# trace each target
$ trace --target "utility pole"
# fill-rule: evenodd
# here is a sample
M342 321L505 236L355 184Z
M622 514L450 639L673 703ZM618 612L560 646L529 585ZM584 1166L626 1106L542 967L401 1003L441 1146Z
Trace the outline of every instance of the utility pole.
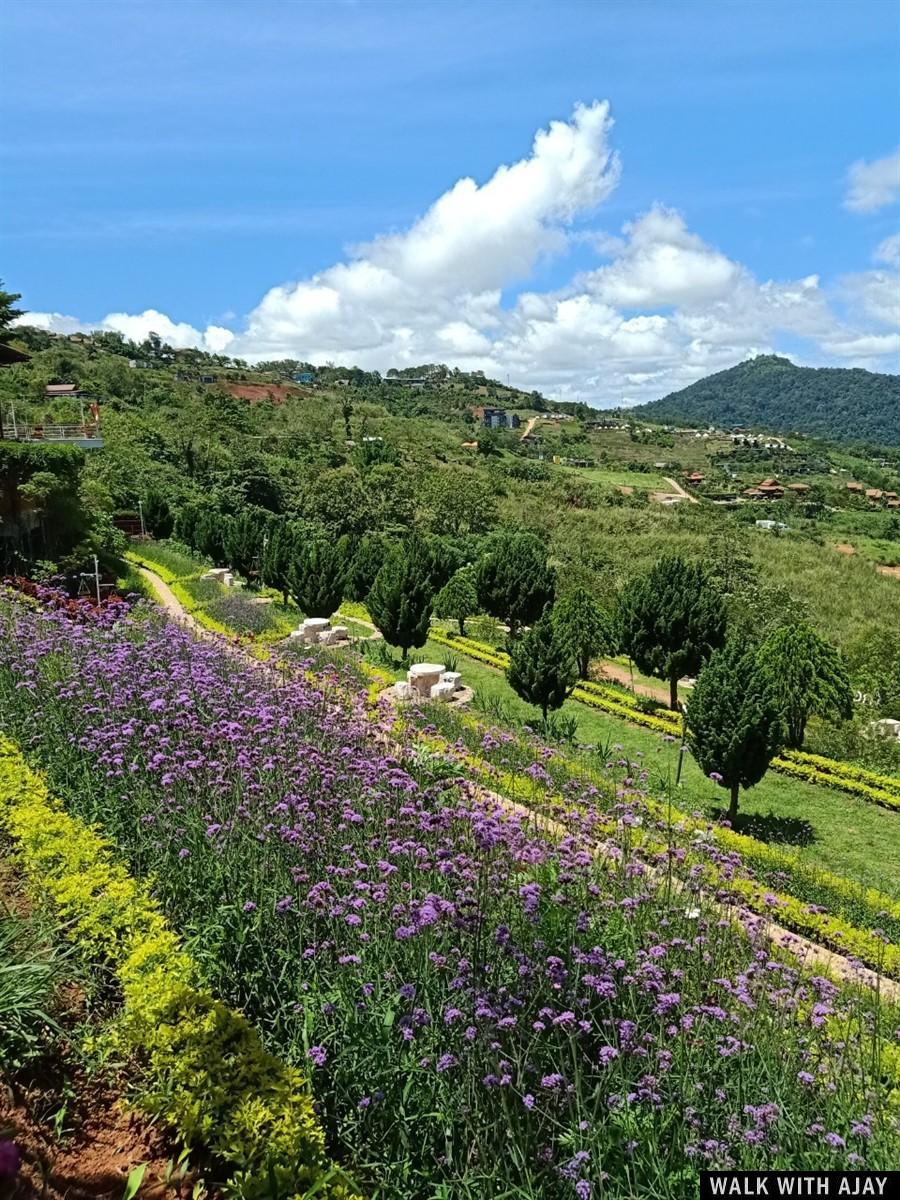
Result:
M141 499L139 497L138 502L139 513L140 519L141 533L142 537L146 537L146 531Z

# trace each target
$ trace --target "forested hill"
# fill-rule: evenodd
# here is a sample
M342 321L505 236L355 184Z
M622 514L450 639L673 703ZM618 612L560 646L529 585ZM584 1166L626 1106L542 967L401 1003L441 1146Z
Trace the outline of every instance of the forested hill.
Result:
M632 410L635 414L655 422L725 427L743 426L784 433L802 433L840 441L900 445L900 376L874 373L862 369L814 368L798 367L784 357L760 356L718 373L663 398Z

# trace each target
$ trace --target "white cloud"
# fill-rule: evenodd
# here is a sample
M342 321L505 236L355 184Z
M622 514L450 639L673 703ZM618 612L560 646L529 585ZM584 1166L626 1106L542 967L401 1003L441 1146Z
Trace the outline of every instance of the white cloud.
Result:
M129 339L138 342L144 341L151 331L156 332L164 341L176 348L198 347L212 353L223 353L236 336L227 328L210 325L203 332L184 322L177 323L156 310L149 309L140 314L112 313L96 322L86 322L81 319L57 313L29 312L15 323L33 326L53 332L66 334L99 330L118 332Z
M848 190L845 200L845 207L853 211L864 213L875 211L895 201L900 195L900 148L893 153L871 162L859 161L853 164L848 171Z
M873 257L876 262L882 262L895 267L900 268L900 232L888 237L881 242L874 252Z
M741 268L722 254L705 245L700 237L689 232L680 213L657 206L634 222L625 225L623 232L628 236L625 246L614 263L595 272L586 282L589 290L613 304L628 308L651 306L684 305L692 306L720 298L732 288L741 276Z
M609 147L611 120L607 103L577 106L569 122L556 121L535 136L530 156L497 170L483 185L464 178L451 187L406 232L393 232L352 250L346 259L309 278L271 287L236 334L217 325L200 330L151 309L137 315L112 313L97 324L140 340L152 329L176 346L195 345L251 360L290 357L376 369L438 361L485 372L555 396L581 398L600 405L649 400L756 354L776 351L783 336L809 345L806 360L889 363L900 353L897 337L883 328L900 317L900 294L892 268L900 259L900 235L884 240L875 255L885 266L842 281L843 293L856 317L852 323L838 316L819 277L760 281L743 265L690 229L683 215L659 204L625 224L617 236L582 223L613 191L619 175L618 159ZM540 260L574 244L592 249L603 264L577 274L567 285L548 292L522 290L510 304L503 292L521 285ZM57 314L29 314L26 320L56 328L89 327ZM857 173L860 189L867 180L871 200L876 177Z

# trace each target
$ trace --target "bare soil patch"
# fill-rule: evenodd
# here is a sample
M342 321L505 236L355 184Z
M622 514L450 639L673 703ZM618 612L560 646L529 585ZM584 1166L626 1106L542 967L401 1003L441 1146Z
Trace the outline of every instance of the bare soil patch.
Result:
M856 549L851 543L842 542L834 545L834 549L839 553L850 556L856 554Z

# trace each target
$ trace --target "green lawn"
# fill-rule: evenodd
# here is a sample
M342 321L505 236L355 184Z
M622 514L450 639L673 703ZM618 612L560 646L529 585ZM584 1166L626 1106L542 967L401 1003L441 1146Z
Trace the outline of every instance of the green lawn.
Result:
M631 471L623 469L609 469L601 467L585 468L564 466L560 465L558 469L576 474L589 482L609 487L631 487L637 490L649 490L672 491L670 486L659 473L651 472Z
M900 857L900 814L842 793L770 772L756 788L742 794L738 829L771 843L797 849L803 858L831 871L900 898L900 874L895 867ZM678 743L665 742L661 736L570 699L561 710L577 718L579 742L607 747L618 746L632 759L642 758L652 778L675 778L679 755ZM502 702L507 713L534 720L537 711L517 698L501 673L454 650L464 683L478 690L479 696ZM726 807L726 793L703 775L691 757L687 755L675 803L682 811L700 811L708 815ZM430 641L416 653L417 659L444 663L449 649Z

